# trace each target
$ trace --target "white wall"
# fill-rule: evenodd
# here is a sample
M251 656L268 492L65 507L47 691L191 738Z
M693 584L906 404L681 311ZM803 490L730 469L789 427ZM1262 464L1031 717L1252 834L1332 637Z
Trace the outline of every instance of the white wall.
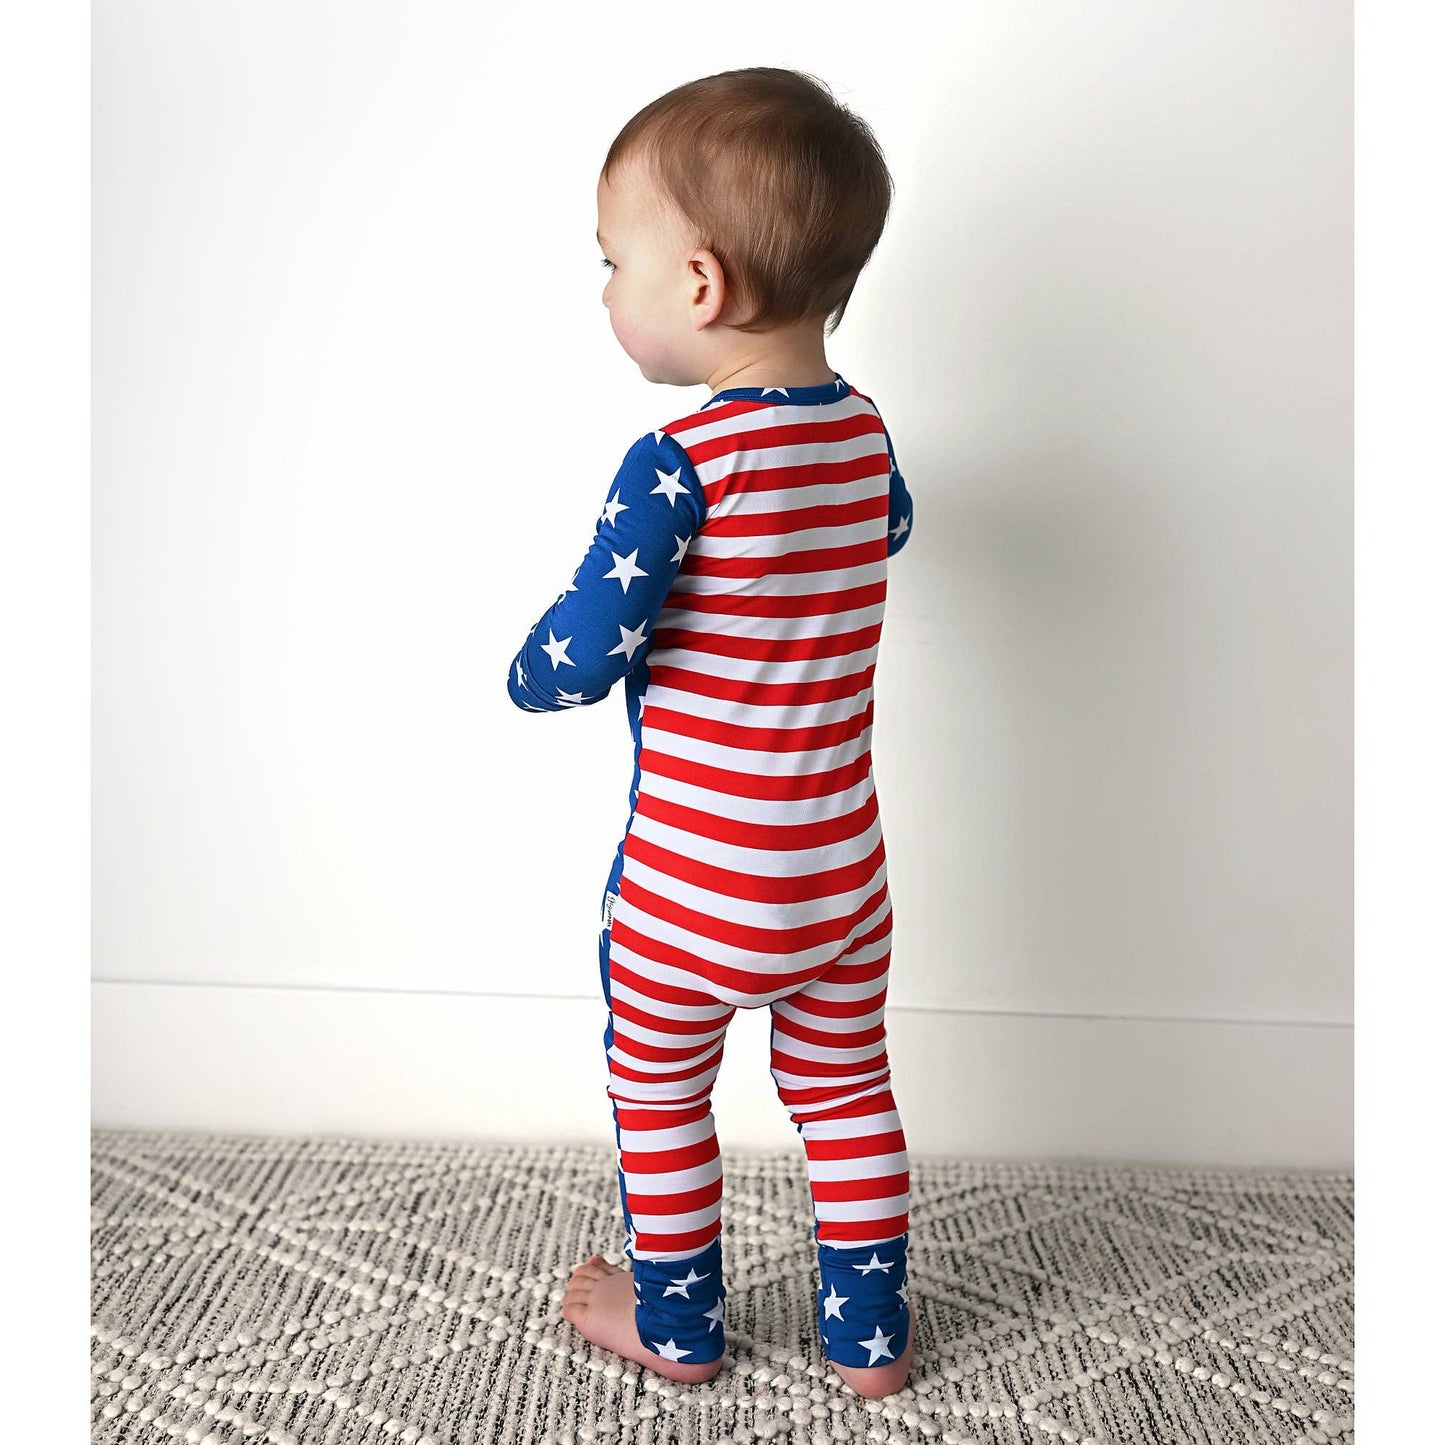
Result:
M848 3L697 32L662 5L549 9L369 3L203 7L155 1L94 11L93 1117L96 1124L609 1139L596 937L601 889L625 822L632 756L620 690L597 707L538 717L515 710L504 691L507 660L578 563L621 455L636 436L699 405L707 391L650 386L614 342L603 306L593 187L611 136L651 97L694 76L753 63L810 69L875 126L899 186L894 212L828 358L883 409L916 504L917 531L891 568L873 748L896 913L889 1030L896 1093L914 1151L1345 1165L1352 1135L1352 33L1344 0L875 7ZM737 1017L716 1105L724 1146L797 1143L766 1070L767 1012Z

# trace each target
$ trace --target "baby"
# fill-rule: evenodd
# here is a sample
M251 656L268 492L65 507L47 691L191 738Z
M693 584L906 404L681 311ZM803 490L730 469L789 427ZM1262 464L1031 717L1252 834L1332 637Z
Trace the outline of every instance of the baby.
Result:
M869 1398L900 1390L912 1366L915 1328L905 1275L911 1183L905 1139L891 1089L884 1016L893 920L871 755L874 680L890 558L908 539L912 505L878 409L827 363L823 348L884 228L893 184L871 130L809 75L764 66L714 75L669 91L630 119L610 148L597 189L598 237L610 273L602 297L620 345L651 382L710 388L707 402L632 443L609 490L593 542L569 582L509 664L508 693L519 707L541 713L598 702L622 679L634 751L630 817L603 892L598 949L608 1020L604 1036L630 1272L595 1254L574 1269L561 1312L589 1340L680 1382L715 1376L725 1352L720 1153L709 1098L736 1009L770 1008L771 1075L806 1148L820 1276L816 1317L824 1352L842 1380Z

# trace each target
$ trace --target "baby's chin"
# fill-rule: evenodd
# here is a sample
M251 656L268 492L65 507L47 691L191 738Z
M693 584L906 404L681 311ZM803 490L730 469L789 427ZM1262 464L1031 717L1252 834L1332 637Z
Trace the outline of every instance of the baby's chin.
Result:
M694 374L696 369L674 358L660 355L653 348L639 348L622 342L625 351L636 365L643 378L652 383L673 386L690 386L699 384L702 378Z
M673 363L638 361L639 371L647 381L657 384L678 387L688 387L703 384L705 379L680 364Z

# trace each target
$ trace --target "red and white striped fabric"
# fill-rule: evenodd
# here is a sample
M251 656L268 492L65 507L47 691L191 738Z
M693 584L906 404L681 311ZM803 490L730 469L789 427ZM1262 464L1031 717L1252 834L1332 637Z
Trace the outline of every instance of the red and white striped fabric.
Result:
M635 719L635 802L622 848L623 867L612 909L612 960L684 986L702 977L719 1000L754 1008L794 992L857 947L886 934L891 916L885 853L872 767L873 680L885 607L891 519L903 488L882 421L872 402L839 379L833 387L723 390L697 412L660 428L682 447L706 498L705 519L690 541L655 624L647 658L626 677Z
M891 1240L907 1231L910 1197L907 1146L892 1093L884 1016L890 957L887 932L790 996L772 1004L771 1071L781 1099L804 1140L815 1212L815 1239L849 1249ZM638 969L620 961L615 952L610 961L609 1079L629 1233L628 1250L635 1257L669 1261L689 1258L719 1236L723 1173L710 1101L735 1005L720 1003L709 994L660 981L645 962Z
M840 377L833 387L725 390L698 411L659 429L682 447L706 505L654 623L650 651L626 677L635 746L634 805L605 896L601 956L610 1009L606 1041L620 1180L641 1309L673 1338L686 1332L676 1303L669 1318L646 1292L652 1265L711 1259L721 1228L722 1171L710 1100L730 1020L737 1008L771 1007L771 1068L779 1094L805 1141L820 1255L842 1262L842 1251L905 1242L909 1205L909 1157L891 1089L884 1012L891 953L892 909L871 757L874 676L885 606L888 558L906 538L912 507L878 411ZM851 1273L846 1294L856 1312L866 1290Z

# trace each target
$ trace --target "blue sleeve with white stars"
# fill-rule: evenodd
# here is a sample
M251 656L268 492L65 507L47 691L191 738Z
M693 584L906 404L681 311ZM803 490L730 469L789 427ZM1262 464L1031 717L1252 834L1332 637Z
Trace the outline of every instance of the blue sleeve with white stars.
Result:
M630 447L612 483L594 537L573 578L531 630L509 667L508 690L515 705L529 711L556 711L597 702L642 659L650 646L652 625L667 596L689 542L706 517L706 500L699 480L682 446L669 434L661 431L647 433Z
M902 475L898 468L892 442L885 426L884 433L891 465L890 480L889 528L887 553L890 557L899 552L906 543L912 527L913 504Z

